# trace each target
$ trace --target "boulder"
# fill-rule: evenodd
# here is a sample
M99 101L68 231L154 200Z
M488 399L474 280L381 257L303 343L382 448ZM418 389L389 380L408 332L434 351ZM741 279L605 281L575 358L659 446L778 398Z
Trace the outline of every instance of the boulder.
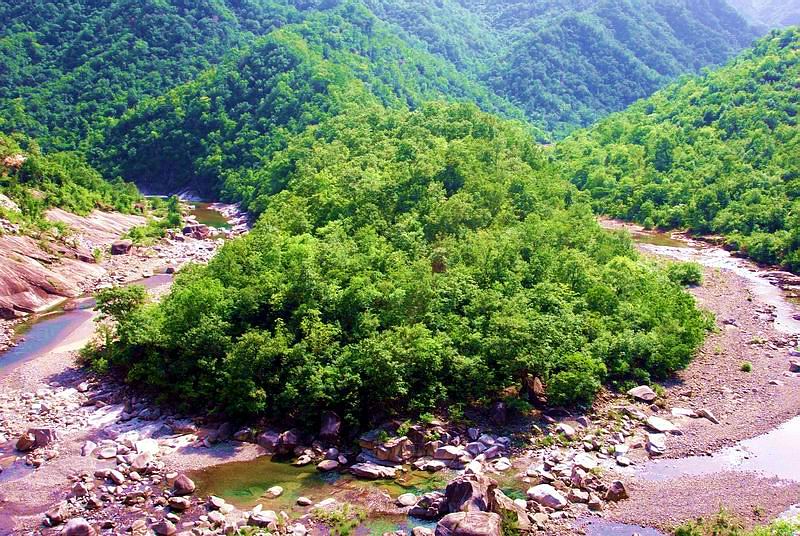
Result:
M657 397L657 395L650 387L645 385L641 385L632 389L627 392L627 394L635 399L643 402L650 403L654 401Z
M624 485L620 480L616 480L609 486L605 496L605 501L618 501L623 500L628 498L628 494L626 489Z
M409 515L421 519L431 520L436 519L447 513L446 499L444 493L436 491L424 494L409 512Z
M194 223L185 226L182 230L183 235L192 237L198 240L204 240L210 237L211 233L211 229L205 224Z
M401 495L397 499L397 504L402 507L409 507L414 506L417 502L417 497L412 493L406 493Z
M716 417L711 411L705 408L703 408L697 411L697 416L700 417L705 418L714 424L720 424L719 420Z
M497 487L497 483L488 477L481 474L464 474L451 481L447 486L445 491L446 505L446 511L450 513L462 511L492 511L494 491Z
M530 520L527 513L525 502L518 503L507 496L499 489L493 489L492 511L497 514L503 519L509 518L515 522L516 528L523 532L527 532L531 527Z
M434 458L440 460L456 460L462 457L466 453L465 450L460 447L455 446L451 445L447 445L437 448L433 455Z
M371 479L391 479L396 477L396 468L382 466L369 462L365 462L356 464L350 467L350 472L354 475L360 478Z
M95 536L96 532L86 519L80 517L74 518L68 521L62 533L65 536Z
M586 471L590 471L594 469L598 466L597 460L592 456L588 454L577 454L573 460L575 465L581 468Z
M501 536L502 532L502 521L498 514L491 512L457 512L445 516L437 525L435 531L435 536Z
M407 437L403 436L390 439L376 447L374 451L378 460L387 461L394 463L402 463L410 459L414 453L414 445Z
M27 452L33 450L36 444L36 440L32 433L26 432L19 437L16 443L16 449L21 452Z
M568 503L567 499L558 491L552 486L548 484L541 484L529 489L527 493L528 498L543 506L557 510L563 509Z
M341 419L335 412L329 412L322 413L320 431L320 438L326 441L336 441L339 437L341 429Z
M556 428L556 432L562 434L566 437L572 439L576 434L576 430L570 425L566 423L559 423Z
M667 420L660 417L654 416L649 416L646 422L647 426L653 430L659 433L664 433L676 431L678 427L671 422Z
M163 519L151 527L153 531L156 535L161 536L171 536L177 533L177 529L174 523L173 523L167 519Z
M179 511L185 511L190 507L191 503L187 498L183 497L170 497L168 501L168 505L174 510Z
M663 455L666 451L666 437L664 434L660 434L648 433L647 438L647 448L648 452L652 455Z
M32 434L35 440L34 448L42 448L48 446L59 439L59 434L57 430L53 428L32 428L28 430L28 434Z
M180 474L175 480L173 486L173 494L177 496L181 496L190 495L195 492L196 487L194 482L188 477L184 474Z
M338 461L334 460L324 460L317 465L317 470L323 472L327 472L335 470L339 467Z
M248 518L248 525L260 528L266 528L271 529L277 527L278 521L278 515L273 511L269 510L255 511L250 514Z
M790 372L796 373L800 373L800 360L790 360L789 364L789 368Z
M133 244L131 240L119 240L112 243L111 248L111 255L126 255L131 251Z
M266 431L258 435L257 440L257 444L266 450L270 454L274 454L278 450L278 446L280 441L280 434L276 432L272 431Z
M288 454L293 452L296 447L300 444L299 434L293 430L289 430L280 434L278 444L278 453L283 454Z

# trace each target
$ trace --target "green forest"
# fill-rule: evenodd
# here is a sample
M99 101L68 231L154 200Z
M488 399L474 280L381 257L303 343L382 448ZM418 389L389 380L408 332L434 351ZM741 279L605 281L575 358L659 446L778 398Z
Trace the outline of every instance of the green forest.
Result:
M773 33L726 66L701 77L684 80L585 131L574 134L555 148L552 157L561 167L563 175L591 195L594 209L610 216L637 221L648 227L686 228L699 234L723 234L729 246L767 264L781 264L792 270L800 270L800 127L798 123L798 81L800 77L800 30L795 28Z
M38 139L46 149L87 148L108 122L149 99L189 82L274 30L291 26L328 60L341 61L383 100L404 100L411 108L430 98L476 102L484 110L515 118L523 117L557 137L644 97L680 74L723 62L751 43L758 33L721 0L645 0L604 0L599 2L538 0L534 2L505 1L489 4L475 0L399 1L393 0L111 0L32 0L23 3L3 0L0 9L0 129L23 132Z
M602 386L618 389L664 379L687 365L713 324L684 287L701 283L697 267L660 264L641 258L627 235L600 230L598 212L659 227L720 234L757 259L799 268L795 261L793 181L797 180L796 100L798 29L771 34L731 61L759 34L722 0L501 1L267 0L33 1L26 6L0 0L0 131L0 190L22 207L20 218L35 222L50 205L84 213L94 209L132 211L142 192L172 193L188 189L210 198L239 203L259 221L248 235L228 242L209 265L184 269L163 301L150 304L141 289L110 290L98 296L100 311L117 326L110 344L86 352L95 369L117 373L157 394L243 418L265 417L301 423L325 410L336 410L354 428L380 418L508 400L511 405L534 377L544 381L550 405L589 406ZM174 200L171 221L180 221Z
M601 231L589 207L573 187L558 179L525 128L482 113L474 105L427 105L415 112L393 111L378 105L352 107L292 137L257 179L269 191L258 226L245 237L227 244L209 266L182 272L169 296L157 306L114 294L105 297L110 315L116 311L118 343L95 356L97 366L123 368L131 381L144 383L164 397L194 405L213 400L215 408L239 416L263 415L311 423L321 410L336 410L354 426L397 413L424 412L444 405L489 402L530 376L544 377L552 404L587 404L604 382L619 386L663 378L688 363L710 324L689 295L660 268L638 258L629 239Z

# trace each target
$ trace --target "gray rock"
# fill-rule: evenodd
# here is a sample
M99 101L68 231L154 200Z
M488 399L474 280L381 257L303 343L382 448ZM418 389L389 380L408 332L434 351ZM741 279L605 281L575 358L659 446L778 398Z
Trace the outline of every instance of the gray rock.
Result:
M655 416L649 416L646 422L647 426L653 430L659 433L664 433L676 431L677 427L671 422L665 419Z
M68 521L63 531L63 536L95 536L96 532L86 519L80 517L74 518Z
M414 506L417 502L417 497L412 493L406 493L401 495L397 499L397 504L402 507L409 507Z
M558 491L552 486L548 484L541 484L530 488L527 492L528 498L543 506L557 510L563 509L568 503L567 499Z
M435 536L501 536L502 532L502 521L498 514L491 512L458 512L446 515L437 525L435 531Z
M700 417L705 418L715 424L720 424L719 420L716 417L711 411L705 408L703 408L697 411L697 415Z
M650 454L655 455L661 455L665 453L667 448L666 443L666 437L664 434L660 434L648 433L647 438L647 449Z
M329 460L324 460L317 465L317 470L323 472L327 472L335 470L339 467L339 462L335 460L331 460L327 459Z
M365 462L356 464L350 467L350 472L354 475L360 478L371 479L391 479L396 477L396 468L382 466L369 462Z
M627 394L637 400L649 403L653 402L657 398L657 394L648 386L642 385L632 389L627 392Z

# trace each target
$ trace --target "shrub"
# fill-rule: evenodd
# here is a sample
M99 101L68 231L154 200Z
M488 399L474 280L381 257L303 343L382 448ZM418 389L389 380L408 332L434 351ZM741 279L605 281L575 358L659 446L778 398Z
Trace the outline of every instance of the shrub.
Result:
M696 286L702 284L703 277L702 268L699 264L691 262L683 262L679 263L670 263L667 268L667 273L670 280L682 286Z

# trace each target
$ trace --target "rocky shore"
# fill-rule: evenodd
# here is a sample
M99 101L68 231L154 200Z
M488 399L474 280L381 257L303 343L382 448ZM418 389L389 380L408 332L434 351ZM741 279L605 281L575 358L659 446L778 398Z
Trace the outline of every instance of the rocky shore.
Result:
M316 435L261 426L241 427L177 413L105 378L91 376L76 363L75 353L56 349L33 363L25 363L0 380L0 498L0 530L21 534L173 534L196 535L231 534L244 526L272 534L326 534L332 523L359 523L365 509L409 517L414 535L500 535L504 528L515 527L524 533L571 534L582 531L588 517L667 529L696 516L713 515L723 505L752 522L764 522L800 501L800 483L753 474L723 473L654 481L641 477L653 460L705 454L772 429L800 413L800 367L796 355L797 336L776 330L774 309L751 291L748 281L726 270L706 269L704 285L691 290L701 306L715 312L718 327L691 366L658 392L645 385L621 394L603 393L593 408L582 415L547 409L519 416L501 405L485 415L470 415L472 424L389 422L356 438L347 437L336 414L322 415ZM326 475L342 475L366 481L388 482L416 472L446 475L447 485L432 491L412 491L391 495L379 491L343 496L299 496L291 509L271 506L286 490L275 484L254 507L240 508L218 496L201 495L192 480L192 471L231 462L252 460L265 455ZM149 250L132 250L108 261L114 267L102 285L148 274L150 262L179 266L181 259L205 260L213 253L214 239L193 236L198 230L195 226Z

